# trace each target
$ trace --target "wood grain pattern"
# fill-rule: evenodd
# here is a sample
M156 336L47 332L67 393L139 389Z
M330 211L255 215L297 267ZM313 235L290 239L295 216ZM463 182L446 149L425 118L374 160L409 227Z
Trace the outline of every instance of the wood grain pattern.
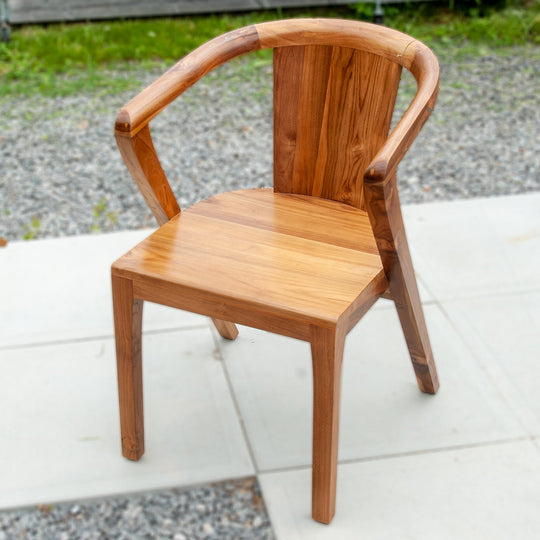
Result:
M418 40L395 30L363 22L334 19L294 19L257 24L239 29L220 36L203 45L179 61L153 83L124 106L117 117L116 132L133 135L183 92L211 70L235 57L259 49L303 45L321 45L343 47L361 50L380 56L410 70L422 87L414 102L415 106L409 109L402 119L400 137L416 122L423 100L436 92L438 85L438 63L432 52Z
M162 225L180 212L177 201L159 161L152 139L148 124L146 124L134 135L130 137L120 131L116 133L117 144L126 165L152 212L158 224ZM234 323L213 318L213 323L221 336L227 339L235 339L239 333Z
M437 95L439 75L438 61L427 47L409 36L383 27L352 21L299 19L254 25L225 34L189 54L121 110L116 123L116 134L123 157L161 228L112 265L123 443L125 454L133 460L142 454L142 384L140 380L140 314L143 299L211 316L221 336L234 340L238 331L232 321L308 341L312 349L314 390L313 469L313 518L329 524L335 512L340 381L344 337L379 297L391 297L395 303L421 391L436 393L438 381L403 224L394 171L433 109ZM152 145L148 123L175 98L213 68L238 55L264 47L274 47L275 80L274 190L247 190L214 196L180 213ZM415 98L391 134L387 136L402 66L411 71L419 84Z
M122 134L116 134L117 144L126 165L157 221L161 226L181 211L159 161L153 143L148 125L145 125L134 137L128 137Z
M138 460L144 454L144 434L141 345L143 301L133 297L133 283L129 280L113 275L112 280L116 346L118 384L122 449L123 456L131 460Z
M379 293L387 289L379 255L372 252L375 245L366 213L340 204L327 201L325 206L314 204L309 197L292 196L260 190L247 190L236 194L221 194L214 199L224 201L221 205L203 204L200 214L198 204L175 217L112 266L116 274L145 283L164 282L169 284L172 295L181 295L173 291L187 287L212 296L217 304L235 299L247 309L334 327L342 315L370 283L375 282ZM239 206L236 215L224 218L219 206L226 206L228 198L244 197L244 213L249 216L258 213L260 221L244 220ZM296 221L295 234L280 233L281 222ZM355 245L371 244L369 252L358 249L342 247L342 244ZM257 211L264 204L270 208L265 214ZM300 235L302 230L309 230L308 239ZM255 201L254 210L250 210L250 200ZM317 223L311 217L317 209ZM358 233L364 233L364 238L356 239ZM213 216L211 211L215 206L218 210Z
M212 293L197 290L191 287L175 284L174 289L175 293L171 294L171 285L165 282L138 280L134 285L134 295L138 298L143 298L148 301L201 314L210 317L216 317L222 320L233 320L239 324L252 327L290 337L307 341L311 339L311 324L303 320L290 318L282 314L274 314L253 309L248 310L243 302L232 298L221 298Z
M392 177L396 172L398 164L409 149L420 130L432 112L434 108L438 93L439 79L439 64L433 53L426 47L415 52L415 62L411 66L411 71L418 82L418 90L413 100L383 146L366 169L364 183L378 183L383 182Z
M387 138L400 77L401 66L376 55L348 48L323 46L296 46L276 48L274 56L274 186L276 191L310 195L343 202L359 208L365 208L363 197L363 177L365 169Z
M199 202L196 207L188 210L202 216L211 217L285 234L356 250L375 255L379 254L367 213L346 205L323 199L298 195L276 196L269 187L255 190L244 190L229 192L226 196L218 195ZM279 210L275 212L277 203Z
M206 43L176 63L159 78L124 106L118 115L115 127L116 133L129 133L132 137L172 101L206 74L220 65L238 56L260 48L258 36L255 26L248 26L220 36Z
M397 181L395 176L386 182L366 184L366 193L369 215L389 283L390 291L395 304L414 368L419 387L423 392L435 394L440 387L426 326L403 222L397 189Z
M220 319L212 318L213 323L216 328L221 336L226 339L233 340L238 336L239 332L235 324L228 321L225 321Z
M330 46L293 46L274 48L274 189L279 192L311 195L325 105L332 50Z
M271 48L287 46L314 45L323 45L356 49L379 55L400 65L412 71L417 51L430 50L419 41L404 33L378 25L356 21L335 19L303 19L299 18L287 20L262 23L254 25L258 34L261 48Z
M342 365L345 335L341 330L313 327L311 343L313 374L313 453L312 476L312 518L326 524L330 523L335 513L339 425L339 413Z

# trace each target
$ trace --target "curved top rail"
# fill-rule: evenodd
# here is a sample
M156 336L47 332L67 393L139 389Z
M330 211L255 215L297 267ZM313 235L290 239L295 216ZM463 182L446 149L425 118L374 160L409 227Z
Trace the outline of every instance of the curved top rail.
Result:
M220 36L204 44L183 58L123 107L118 116L115 128L117 134L133 136L172 101L211 70L236 57L254 50L284 46L314 44L338 46L360 49L382 56L410 70L418 81L419 90L406 114L415 109L436 93L438 82L438 62L429 48L414 38L395 30L364 22L335 19L293 19L256 24L238 29Z
M375 54L380 55L409 69L413 62L416 49L415 44L427 49L425 45L408 35L386 27L358 21L335 19L293 19L289 20L262 23L255 25L260 39L261 48L300 45L326 45L360 49Z
M160 77L127 103L121 110L116 121L115 132L134 135L162 110L188 88L213 69L238 56L255 50L260 49L259 38L254 25L235 30L219 36L197 48L175 64Z

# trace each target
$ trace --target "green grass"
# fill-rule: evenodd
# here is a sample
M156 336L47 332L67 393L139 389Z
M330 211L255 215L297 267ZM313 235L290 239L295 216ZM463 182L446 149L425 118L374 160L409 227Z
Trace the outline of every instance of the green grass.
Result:
M50 25L46 26L28 26L13 30L10 44L0 43L0 96L4 95L41 93L45 95L66 95L87 89L116 92L137 83L130 74L135 68L150 68L160 63L165 66L180 58L204 42L220 34L247 24L273 19L279 16L274 12L260 12L250 15L200 16L187 18L134 20ZM115 68L125 72L125 77L113 76L102 68Z
M33 240L39 232L40 226L41 228L41 223L38 217L34 216L29 224L25 225L25 232L22 239L29 240Z
M347 8L277 11L265 11L245 14L204 16L52 25L14 28L10 44L0 43L0 96L23 94L67 95L83 91L99 93L114 93L137 86L134 69L169 65L202 43L222 33L248 24L286 17L305 16L325 16L369 19L371 6L367 4L352 4ZM507 0L508 7L500 10L487 10L483 16L471 16L459 10L449 10L447 0L443 2L413 3L386 8L385 24L408 33L426 42L437 50L474 54L479 51L496 50L506 46L540 42L540 0ZM269 62L269 56L262 55L262 62ZM123 76L113 73L113 69L122 71ZM258 61L248 64L254 66L261 62L261 56Z
M390 25L423 41L438 51L448 46L460 55L496 50L510 46L528 44L540 44L540 29L537 24L540 20L540 0L535 0L528 2L507 2L508 7L498 10L485 8L483 16L471 15L466 12L441 8L439 3L423 4L418 10L410 9L397 12L392 16Z

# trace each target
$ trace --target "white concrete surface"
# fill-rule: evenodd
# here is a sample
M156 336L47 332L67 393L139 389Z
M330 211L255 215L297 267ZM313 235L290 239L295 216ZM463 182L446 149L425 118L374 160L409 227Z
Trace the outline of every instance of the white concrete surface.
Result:
M535 290L540 290L540 193L523 195L409 206L404 208L407 232L409 236L416 270L420 275L427 288L437 300L441 300Z
M114 345L112 338L2 350L0 358L0 410L0 507L4 508L191 484L251 475L254 471L220 360L215 355L215 346L209 328L146 335L143 344L145 360L144 369L146 452L139 462L128 461L121 456L118 413Z
M304 495L311 489L310 469L292 470L260 476L267 507L277 538L291 540L316 540L337 539L342 540L435 539L439 540L474 539L507 540L513 538L536 539L540 530L539 495L540 469L540 453L530 441L518 441L510 443L417 454L401 457L339 465L338 475L337 514L329 527L315 522L310 518L310 498Z
M15 242L0 250L0 281L3 285L0 290L0 347L64 341L74 339L82 339L113 335L110 271L110 264L151 233L150 229L129 232L50 239L27 242ZM159 329L206 324L205 319L194 314L147 304L145 312L145 329Z
M344 357L339 455L342 460L373 458L395 454L509 439L527 435L526 430L508 406L492 381L485 377L481 368L437 306L428 305L425 311L440 378L443 383L437 397L419 393L395 310L372 310L347 337ZM222 345L227 366L260 471L308 465L311 461L312 411L312 390L310 349L307 343L243 327L239 339Z
M441 382L437 397L419 393L392 303L380 302L348 336L345 351L337 512L330 527L315 523L309 518L311 442L311 364L308 344L246 328L235 343L218 339L205 318L149 304L145 308L144 373L147 439L145 456L137 464L122 459L120 451L109 274L110 263L140 240L148 231L15 243L0 250L0 509L197 483L258 474L277 539L359 538L470 539L540 539L540 320L540 193L527 195L404 207L404 215Z

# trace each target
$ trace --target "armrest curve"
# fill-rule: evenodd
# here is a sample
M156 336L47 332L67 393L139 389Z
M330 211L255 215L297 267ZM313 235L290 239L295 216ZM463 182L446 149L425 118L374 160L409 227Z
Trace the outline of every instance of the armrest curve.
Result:
M408 109L364 173L364 184L368 190L370 185L383 183L392 177L399 162L413 141L432 110L436 99L439 79L439 66L436 58L429 48L415 39L394 30L356 21L326 20L317 19L281 21L252 25L226 33L204 44L180 60L155 81L127 103L118 114L115 126L115 134L118 145L127 166L158 222L162 224L178 213L180 209L157 157L149 129L149 122L183 92L216 67L240 55L263 48L291 45L319 44L358 48L380 55L409 69L417 80L418 90Z
M155 81L127 103L118 114L115 126L115 133L133 136L153 118L182 93L214 68L238 56L260 48L259 36L253 24L217 37L201 46L180 60Z
M417 49L411 70L417 81L418 87L417 93L404 114L393 130L385 143L371 162L364 173L364 182L366 186L384 182L393 177L399 163L412 144L421 129L433 110L437 98L439 81L439 65L436 57L426 46Z

